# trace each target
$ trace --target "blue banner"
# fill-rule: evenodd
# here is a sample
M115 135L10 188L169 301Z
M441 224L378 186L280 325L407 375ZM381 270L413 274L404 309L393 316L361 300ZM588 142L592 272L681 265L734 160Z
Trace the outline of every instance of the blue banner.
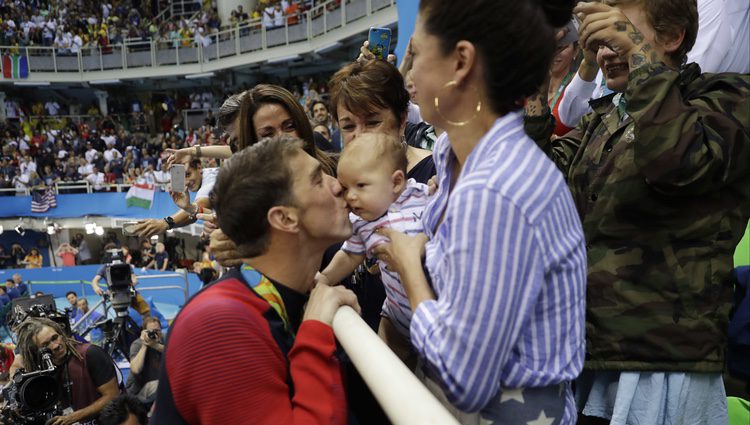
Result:
M395 51L399 64L400 64L403 59L409 41L414 30L418 9L419 2L415 0L411 1L397 1L398 17L398 41Z
M155 192L154 200L150 209L146 209L138 207L127 207L125 198L126 192L115 192L111 193L77 194L57 195L57 207L42 213L31 213L32 196L8 196L0 197L0 218L27 217L46 218L72 218L88 216L100 216L130 218L158 218L173 214L178 209L167 192Z

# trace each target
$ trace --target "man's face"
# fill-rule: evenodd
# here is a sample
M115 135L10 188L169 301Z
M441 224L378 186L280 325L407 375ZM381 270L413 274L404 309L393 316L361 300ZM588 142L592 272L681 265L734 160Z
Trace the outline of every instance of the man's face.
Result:
M83 299L82 300L78 300L77 305L79 310L80 310L85 314L89 309L87 300Z
M202 169L199 167L195 167L187 166L185 170L185 183L188 190L192 191L196 191L200 189L202 181Z
M319 124L326 123L328 120L328 111L326 107L323 103L316 103L313 108L313 117L315 122Z
M22 283L22 279L20 275L18 274L14 274L12 277L15 284L17 285L21 283Z
M346 203L343 198L343 191L341 186L335 178L324 173L318 160L300 150L298 154L288 160L288 165L293 174L293 185L292 192L299 214L300 229L313 241L320 242L325 246L344 240L351 235L351 224L348 218L348 211Z
M37 333L33 340L38 349L47 348L51 350L53 363L56 365L61 365L64 361L67 353L67 349L64 343L64 337L56 332L54 329L48 326L44 326L41 331Z
M161 327L160 323L154 321L150 321L146 326L145 330L150 331L156 331L157 335L157 340L161 341L162 337L162 334Z
M78 303L77 296L73 294L70 294L66 297L72 307L77 307L77 301Z

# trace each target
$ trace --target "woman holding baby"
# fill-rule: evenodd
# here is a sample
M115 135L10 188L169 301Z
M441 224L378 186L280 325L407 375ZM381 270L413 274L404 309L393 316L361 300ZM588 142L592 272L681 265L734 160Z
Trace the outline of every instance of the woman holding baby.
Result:
M555 26L562 26L569 19L573 5L571 1L521 2L422 0L411 45L413 60L412 73L423 118L444 131L433 152L439 186L422 216L426 234L412 237L389 229L379 231L392 242L376 247L376 254L399 274L413 312L409 336L428 377L455 408L463 423L524 423L537 420L559 423L574 423L577 415L570 383L581 371L584 358L584 335L586 256L582 227L563 175L523 131L522 100L534 92L544 79L555 49Z

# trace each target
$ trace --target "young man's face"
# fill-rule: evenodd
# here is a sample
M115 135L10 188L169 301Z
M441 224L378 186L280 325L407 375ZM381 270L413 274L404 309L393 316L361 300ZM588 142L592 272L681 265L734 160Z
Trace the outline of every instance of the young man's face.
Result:
M195 167L187 166L185 170L185 179L186 187L191 191L196 191L200 189L202 181L202 169L199 167Z
M328 118L328 111L326 107L323 103L316 103L313 108L313 117L315 122L321 124L327 122Z
M348 218L348 211L346 203L343 198L343 192L339 183L335 178L324 173L319 162L308 154L300 150L298 154L288 160L288 165L293 175L293 185L292 192L300 218L300 228L312 239L326 244L330 244L344 240L351 235L351 224Z
M66 297L72 307L77 307L77 296L73 294L70 294Z
M64 337L56 332L52 327L44 326L41 331L37 333L33 339L36 346L40 349L47 348L51 350L52 354L52 360L55 365L60 365L64 362L67 351L66 345L64 343Z

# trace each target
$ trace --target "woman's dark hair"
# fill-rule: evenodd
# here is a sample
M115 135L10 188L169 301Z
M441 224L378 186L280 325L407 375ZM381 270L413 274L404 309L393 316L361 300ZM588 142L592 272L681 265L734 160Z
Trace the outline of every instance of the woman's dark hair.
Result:
M354 62L345 66L335 73L329 83L329 93L331 104L331 112L335 120L338 120L338 105L342 104L348 110L358 116L365 116L373 112L377 108L382 108L390 110L395 114L398 124L402 124L408 110L409 94L406 90L403 78L396 67L382 60L374 60L364 63Z
M524 99L535 92L547 76L555 49L555 27L563 27L571 18L575 0L519 0L509 1L487 0L420 0L419 9L426 31L440 40L442 50L446 54L453 50L457 42L464 40L471 42L475 47L484 65L484 76L490 106L494 112L502 114L522 108Z
M282 87L268 84L259 84L244 93L241 103L240 112L240 126L238 151L255 144L259 141L254 126L253 117L262 106L268 104L277 104L284 108L292 118L297 134L304 143L303 149L309 154L320 161L325 172L331 175L335 175L336 163L332 158L315 146L312 126L303 108L291 92Z

